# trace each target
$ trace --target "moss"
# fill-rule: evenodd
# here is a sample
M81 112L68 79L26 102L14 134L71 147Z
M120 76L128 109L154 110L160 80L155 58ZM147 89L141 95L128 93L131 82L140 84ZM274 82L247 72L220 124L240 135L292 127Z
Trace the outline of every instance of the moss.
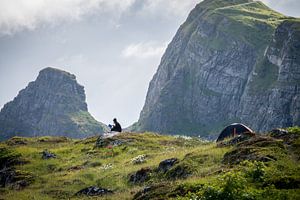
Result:
M232 7L226 7L218 9L215 12L230 19L229 26L224 31L239 38L256 48L260 49L266 46L269 42L276 27L287 17L270 9L266 6L260 2L252 2L254 3L237 5Z
M300 127L298 126L293 127L287 128L289 134L296 134L300 135Z
M18 153L5 147L0 147L0 169L7 167L13 166L14 165L20 163L20 160L21 154Z
M87 133L88 134L91 130L95 131L102 132L106 131L106 126L98 122L91 116L89 112L83 111L78 111L80 112L72 113L70 116L72 121L80 128L83 133Z

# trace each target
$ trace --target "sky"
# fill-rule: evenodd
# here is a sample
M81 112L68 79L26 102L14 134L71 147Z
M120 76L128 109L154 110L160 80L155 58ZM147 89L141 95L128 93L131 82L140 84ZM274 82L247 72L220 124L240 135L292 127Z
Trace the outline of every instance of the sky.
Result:
M112 122L113 117L117 117L124 127L131 125L138 120L140 112L144 104L149 83L157 69L161 58L168 44L172 39L180 25L184 22L189 13L201 0L56 0L0 0L0 108L15 97L21 89L25 88L29 82L35 80L40 70L46 67L55 67L69 72L76 75L78 82L85 87L88 109L97 120L107 124ZM262 1L275 10L290 16L300 17L300 0L264 0Z

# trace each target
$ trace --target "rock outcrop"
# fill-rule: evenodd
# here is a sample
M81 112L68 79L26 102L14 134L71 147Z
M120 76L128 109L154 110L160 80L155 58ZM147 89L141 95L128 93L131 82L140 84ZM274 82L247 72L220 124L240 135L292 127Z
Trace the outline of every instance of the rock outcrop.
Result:
M32 174L25 171L17 170L15 166L18 165L25 164L26 162L27 161L20 159L21 155L5 147L0 147L0 188L3 187L9 187L13 189L19 190L29 185L33 182L34 178Z
M82 195L91 196L101 196L111 194L113 193L113 191L108 189L94 186L90 186L90 187L82 189L82 190L79 191L74 195L78 196Z
M46 68L40 71L39 75L35 81L29 83L27 87L19 92L18 96L14 98L14 100L6 104L2 109L0 113L0 139L6 139L15 136L42 136L47 135L54 136L58 135L76 138L80 138L103 133L103 125L97 121L89 114L85 100L85 94L84 87L78 84L74 75L67 72L52 68Z
M272 10L259 1L245 0L205 0L196 6L185 22L179 29L162 58L160 65L149 86L146 101L138 121L132 128L136 131L153 131L163 133L197 135L206 136L210 134L216 134L225 126L234 122L245 123L256 132L261 132L275 128L300 125L300 20L285 16Z

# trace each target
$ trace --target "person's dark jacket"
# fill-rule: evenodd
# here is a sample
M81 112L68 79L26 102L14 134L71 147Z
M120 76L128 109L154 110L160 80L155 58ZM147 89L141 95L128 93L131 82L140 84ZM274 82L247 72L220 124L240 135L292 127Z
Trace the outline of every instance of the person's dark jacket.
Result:
M111 131L120 132L122 132L122 130L121 126L117 121L115 124L111 129Z

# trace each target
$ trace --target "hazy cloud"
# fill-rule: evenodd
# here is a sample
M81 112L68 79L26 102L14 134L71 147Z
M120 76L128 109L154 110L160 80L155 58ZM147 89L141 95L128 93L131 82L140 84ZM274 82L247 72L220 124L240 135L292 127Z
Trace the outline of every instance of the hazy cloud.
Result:
M129 10L132 5L137 4L141 5L140 9L135 11L141 15L152 15L156 16L160 15L171 16L186 15L187 12L194 7L199 0L191 0L187 1L177 0L0 0L0 35L10 35L25 29L34 30L37 26L45 24L55 25L62 22L80 20L83 16L95 13L109 13L111 18L114 15L118 17L124 12Z
M29 29L31 30L44 23L52 24L56 24L61 22L77 20L81 19L82 16L96 12L109 12L118 14L122 12L132 5L135 0L66 0L0 0L0 34L12 34L18 31L25 29Z
M187 12L193 8L198 3L202 0L190 0L186 1L178 0L0 0L0 35L9 35L25 29L33 30L38 26L46 23L54 25L61 22L78 20L82 18L82 16L94 13L110 13L110 15L120 16L123 12L128 11L130 7L136 4L140 5L138 10L136 10L137 14L145 16L162 16L166 17L185 16ZM266 4L284 13L290 12L289 13L294 16L299 16L300 0L286 0L282 1L274 0L261 0Z
M166 48L167 44L162 44L155 42L143 42L139 43L131 44L124 49L121 54L122 57L127 58L136 58L145 59L153 57L161 57Z

